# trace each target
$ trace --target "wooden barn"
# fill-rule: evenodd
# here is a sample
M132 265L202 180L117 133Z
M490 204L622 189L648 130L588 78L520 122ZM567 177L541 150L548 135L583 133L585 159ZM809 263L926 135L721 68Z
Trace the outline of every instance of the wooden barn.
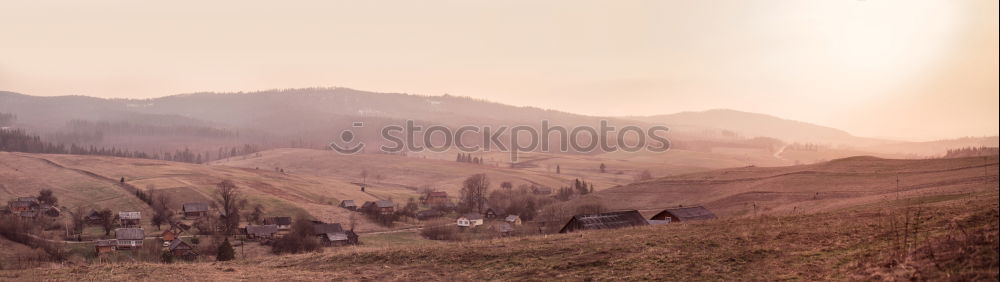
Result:
M393 201L389 200L377 200L374 205L377 210L375 211L379 214L384 215L392 215L394 212L395 204Z
M188 219L199 218L207 216L209 211L209 204L202 202L192 202L190 203L184 203L182 206L182 211L184 218Z
M115 231L116 241L116 245L115 249L121 250L126 249L138 249L142 247L145 235L143 229L139 228L117 228Z
M647 220L636 210L629 210L627 211L619 211L594 214L589 214L577 215L570 219L566 224L558 233L565 233L583 230L612 229L648 225Z
M125 227L140 227L141 223L141 212L135 211L124 211L119 213L118 215L120 223L120 226Z
M694 206L688 207L669 208L662 211L650 218L650 220L665 221L667 222L684 221L705 220L716 219L716 215L707 209L701 206Z
M340 203L340 207L343 208L353 211L357 210L357 206L353 200L344 200Z
M109 253L114 251L115 249L116 244L115 240L99 240L95 242L95 251L97 255L99 255L103 253Z
M173 257L179 258L187 260L193 260L197 257L198 253L194 251L194 248L189 244L180 239L173 239L168 246L168 250Z
M252 240L261 239L270 239L274 237L279 230L277 225L249 225L245 227L247 238Z

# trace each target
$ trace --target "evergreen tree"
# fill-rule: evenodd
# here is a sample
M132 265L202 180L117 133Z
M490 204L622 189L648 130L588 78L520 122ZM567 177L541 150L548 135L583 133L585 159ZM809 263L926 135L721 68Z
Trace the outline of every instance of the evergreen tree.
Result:
M229 242L227 237L223 243L219 246L216 257L217 261L229 261L235 259L235 252L231 244Z

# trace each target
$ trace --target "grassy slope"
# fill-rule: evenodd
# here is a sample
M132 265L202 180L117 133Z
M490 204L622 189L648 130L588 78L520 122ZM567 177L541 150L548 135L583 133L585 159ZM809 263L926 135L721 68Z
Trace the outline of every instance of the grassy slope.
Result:
M0 183L4 183L0 191L0 198L3 202L17 196L35 195L42 188L51 188L60 199L60 205L72 208L79 205L98 208L110 208L114 210L138 210L151 214L149 207L116 185L114 180L124 176L131 185L144 189L151 185L161 192L170 194L178 211L182 202L192 201L210 201L214 196L214 185L224 179L231 179L241 188L251 204L262 204L269 215L294 215L303 211L321 220L333 222L348 222L348 211L336 207L340 199L369 200L377 199L372 194L362 193L355 185L334 179L292 173L284 174L272 171L149 160L88 156L0 153ZM374 188L373 193L402 193L407 191L392 187ZM358 231L381 230L385 228L363 222L358 227Z
M922 160L893 160L868 157L853 157L819 164L781 167L750 167L726 169L667 177L604 190L590 196L612 209L655 209L683 205L705 205L721 216L740 216L756 214L780 214L807 213L837 210L847 207L875 203L900 197L927 196L945 196L966 193L985 180L995 181L997 177L997 156L987 158L938 159ZM899 191L896 186L896 176L900 179Z
M929 196L917 196L901 201L887 201L880 205L845 209L839 212L788 216L765 216L749 219L729 219L638 228L407 247L354 247L333 249L321 254L308 254L222 263L178 264L130 264L65 267L0 272L1 277L22 280L77 280L82 279L113 280L159 279L232 280L380 279L405 280L703 280L766 279L842 280L898 278L995 280L997 276L997 181L978 184L973 194L943 201L935 201ZM895 235L912 233L917 239L910 238L905 249ZM902 225L904 218L910 218L909 225Z
M455 153L415 153L408 157L375 154L343 155L330 151L303 149L277 149L263 152L259 157L241 158L213 162L212 164L248 168L272 169L279 167L292 172L339 179L350 182L361 182L361 170L368 170L370 174L368 182L376 187L384 186L416 188L424 185L449 192L453 196L457 196L462 180L475 173L487 173L493 183L494 188L504 181L510 181L516 186L522 184L536 184L556 188L569 185L573 179L580 178L594 183L597 190L632 182L634 176L644 169L650 169L654 175L668 175L697 172L728 167L744 166L747 159L770 165L791 164L763 153L729 155L721 153L705 153L677 150L660 153L641 152L637 153L614 153L594 155L555 154L547 153L521 153L518 161L523 165L516 169L509 168L508 153L487 153L475 155L486 160L484 166L454 162ZM607 165L607 172L601 174L598 167L603 163ZM555 174L556 165L561 166L561 174ZM375 175L381 175L383 179L374 179Z

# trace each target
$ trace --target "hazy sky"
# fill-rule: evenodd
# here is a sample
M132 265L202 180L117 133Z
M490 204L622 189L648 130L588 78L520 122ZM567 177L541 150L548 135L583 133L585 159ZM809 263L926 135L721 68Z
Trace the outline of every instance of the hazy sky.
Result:
M919 139L998 134L998 1L835 0L623 1L217 1L31 1L0 1L0 90L47 96L77 94L104 97L152 97L201 91L222 92L321 86L338 86L374 91L471 96L514 105L528 105L593 115L648 115L717 108L733 108L832 126L863 136Z

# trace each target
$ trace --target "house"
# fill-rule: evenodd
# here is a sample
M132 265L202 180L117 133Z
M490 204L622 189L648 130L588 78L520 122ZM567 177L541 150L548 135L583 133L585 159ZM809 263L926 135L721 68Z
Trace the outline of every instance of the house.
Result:
M190 203L184 203L182 206L182 213L184 218L188 219L204 217L208 215L209 207L208 203L200 202L192 202Z
M421 220L425 220L440 217L444 215L444 213L438 210L423 210L425 211L421 211L416 214L417 219Z
M532 187L532 193L538 195L547 195L552 194L553 191L552 188L548 187Z
M273 238L279 229L277 225L249 225L245 227L246 234L249 239L269 239Z
M356 243L357 241L357 235L352 231L344 231L340 223L330 223L314 222L313 227L313 234L320 238L321 242L327 245L342 245L351 244L352 240Z
M353 245L358 243L358 235L352 231L348 230L346 231L330 233L326 233L320 236L322 242L326 245L334 246L338 246Z
M20 218L27 220L33 220L37 218L38 216L38 212L33 210L28 210L24 211L20 211L18 214Z
M610 229L649 225L645 218L637 210L628 210L626 211L620 211L591 214L587 214L577 215L570 219L566 224L558 233L564 233L585 230Z
M381 215L392 215L394 212L395 204L393 201L389 200L379 200L375 202L375 206L377 209L377 213Z
M505 217L504 222L508 223L514 226L523 224L521 218L517 215L509 215Z
M120 221L120 226L125 227L139 227L141 224L141 212L135 211L131 211L127 212L119 212L118 216Z
M43 214L50 217L58 217L61 215L61 211L58 207L45 204L45 205L40 206L39 211Z
M668 223L676 221L687 221L704 220L717 219L716 215L707 209L701 206L693 206L691 207L687 207L669 208L661 211L649 219L652 220L666 221Z
M498 224L496 231L502 235L500 236L507 236L512 235L514 230L514 226L511 224L507 222L502 222Z
M354 211L358 208L357 207L355 203L353 200L344 200L340 203L340 207L343 208L353 211Z
M494 208L490 207L486 209L485 213L485 217L488 219L493 219L498 218L502 216L505 216L506 214L505 210L501 208Z
M361 211L364 212L368 212L375 209L374 207L375 203L370 201L365 201L361 207L360 208Z
M442 205L446 203L446 202L450 202L447 192L443 191L433 191L428 193L424 200L424 205L435 206Z
M180 239L173 239L168 246L168 250L173 257L181 258L187 260L192 260L196 258L198 254L194 250L192 246Z
M468 213L457 218L456 222L457 226L462 227L473 227L481 225L484 223L483 216L477 213Z
M85 216L85 220L87 224L96 225L101 225L103 220L103 219L99 212L95 210L93 210Z
M38 203L37 199L28 197L22 197L15 200L8 202L8 210L12 213L16 214L23 211L35 210L39 207L39 203Z
M165 242L171 242L175 239L177 238L176 233L172 230L168 229L161 232L161 239Z
M270 218L265 218L264 223L266 225L276 225L279 230L290 230L292 224L292 220L291 217L268 217Z
M143 229L139 228L117 228L115 231L116 240L115 249L119 250L128 249L138 249L142 247L143 242L145 235Z
M99 240L95 242L95 251L97 255L99 255L103 253L108 253L113 252L116 244L115 240Z

